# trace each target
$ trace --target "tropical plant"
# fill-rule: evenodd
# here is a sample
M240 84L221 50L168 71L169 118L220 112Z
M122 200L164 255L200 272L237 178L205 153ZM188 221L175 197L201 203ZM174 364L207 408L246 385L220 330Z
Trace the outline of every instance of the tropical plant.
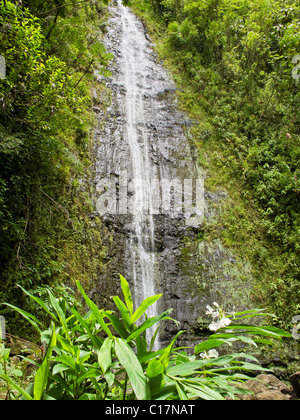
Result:
M86 235L86 230L91 221L85 217L90 203L89 196L79 183L79 178L86 174L90 163L91 132L94 124L92 106L91 89L96 68L103 75L108 75L107 64L112 57L101 42L105 28L107 9L103 1L93 1L71 2L67 0L9 0L0 2L0 55L6 59L6 77L0 80L0 273L0 293L4 294L6 300L25 308L26 303L14 288L16 282L27 288L52 283L54 279L61 281L60 275L66 279L71 273L62 266L68 266L72 272L77 271L78 254L93 253L94 243L88 251L87 238L95 235L89 228L90 235ZM91 273L96 271L95 265L100 264L100 258L88 258L93 266ZM10 320L10 326L14 323L13 314L4 313Z
M248 378L247 374L268 369L261 367L255 357L242 351L219 355L216 348L220 350L221 346L232 346L238 343L245 345L272 344L272 340L291 336L278 328L253 325L242 325L240 321L265 314L260 310L253 310L227 315L217 305L215 310L209 307L207 313L212 316L215 333L200 343L193 349L175 347L177 338L185 331L179 331L167 346L156 351L152 348L158 335L159 322L166 321L176 322L170 316L172 308L152 318L147 318L147 309L163 296L157 295L145 299L139 307L135 309L128 282L120 275L123 301L117 296L113 297L116 308L116 312L99 309L89 297L79 282L76 283L81 296L89 309L85 314L80 313L75 299L56 298L49 288L47 292L49 297L47 305L39 298L23 289L24 293L35 301L51 319L51 326L46 328L41 321L31 314L10 304L6 304L24 317L39 332L42 342L48 347L41 364L28 360L38 368L33 381L25 390L4 368L0 369L0 379L9 387L15 391L12 395L15 399L40 400L46 399L51 400L152 400L193 399L218 400L249 392L240 386ZM0 355L2 366L8 361L8 351L2 351ZM157 327L152 339L147 341L146 334L153 326ZM193 350L191 356L186 350Z

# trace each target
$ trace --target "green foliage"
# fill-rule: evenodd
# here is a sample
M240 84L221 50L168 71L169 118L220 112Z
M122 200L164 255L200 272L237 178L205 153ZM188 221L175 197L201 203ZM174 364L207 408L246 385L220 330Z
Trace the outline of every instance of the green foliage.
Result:
M101 253L101 240L90 226L90 221L84 215L90 211L89 191L84 191L78 180L88 175L92 137L91 132L94 124L92 111L91 88L95 68L104 75L108 74L106 67L112 55L106 52L101 40L102 33L105 29L106 8L103 2L89 1L76 6L65 0L36 1L24 0L23 2L13 1L0 2L0 53L6 60L6 78L0 81L0 265L1 269L0 290L5 295L7 300L21 303L22 297L14 288L16 281L27 288L56 281L68 281L68 277L76 273L90 279L102 260L93 257L95 243ZM84 269L78 266L80 260L84 259L87 252L91 258ZM9 323L13 328L14 320Z
M199 127L193 130L193 136L199 149L200 163L204 164L210 175L215 171L214 179L222 188L236 184L247 199L245 206L253 208L260 220L252 234L263 240L264 245L281 263L277 274L270 274L274 280L275 293L264 285L266 298L278 316L278 320L286 326L292 315L299 312L300 299L299 292L300 273L299 266L300 235L299 226L299 143L300 139L299 110L299 85L292 75L294 64L292 60L300 51L299 28L300 8L298 2L271 0L195 0L162 0L158 9L153 2L138 0L136 8L148 19L159 44L159 51L174 72L182 91L179 95L185 108L193 118L199 120ZM224 236L240 246L241 217L225 222ZM253 222L250 215L243 215L243 227ZM257 256L250 261L257 266ZM271 271L265 262L265 270ZM274 265L270 255L269 262Z
M77 284L79 291L89 310L85 315L80 313L81 304L73 299L65 297L56 298L48 288L49 301L45 302L39 298L24 290L51 318L51 327L47 328L33 315L17 308L13 308L25 318L39 331L42 341L48 348L32 382L25 388L7 372L6 366L10 351L1 346L0 359L0 378L8 390L12 388L11 399L44 400L133 400L164 400L181 399L222 400L228 397L234 398L236 394L250 393L241 387L241 383L248 379L247 374L269 369L261 368L256 358L242 351L218 356L215 348L232 346L237 343L257 346L262 343L272 345L273 340L281 340L292 336L279 328L240 324L243 320L262 315L262 310L254 310L228 315L232 319L226 318L228 327L221 327L211 336L197 345L192 356L175 347L176 340L184 331L179 332L168 346L157 351L152 350L153 341L147 343L145 331L159 322L169 320L170 309L159 316L142 320L135 314L145 314L150 302L155 302L159 297L148 298L134 311L130 290L126 280L121 275L121 284L124 301L115 298L117 312L107 311L98 308L89 298L79 282ZM225 314L220 309L218 313L223 323ZM136 319L141 321L142 325L137 325Z

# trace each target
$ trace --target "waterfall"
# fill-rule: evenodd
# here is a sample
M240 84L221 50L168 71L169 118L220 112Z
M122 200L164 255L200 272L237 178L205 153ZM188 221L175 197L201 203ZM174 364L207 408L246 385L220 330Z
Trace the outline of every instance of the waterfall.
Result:
M146 40L143 34L135 16L124 6L119 1L123 33L121 46L122 58L121 56L123 77L125 89L125 101L126 139L129 145L130 149L133 183L133 204L132 208L133 218L133 223L132 227L134 234L129 241L132 268L131 270L134 287L135 304L137 308L147 297L155 295L155 269L154 224L152 207L151 180L151 168L149 154L149 133L145 128L146 124L145 117L146 111L144 103L145 88L150 94L152 89L147 84L147 60L145 56ZM156 304L149 308L148 317L156 316ZM154 332L149 330L148 342Z
M184 114L176 108L176 88L167 71L157 57L142 22L120 0L110 7L110 14L104 46L115 56L110 65L111 77L107 79L99 75L99 81L103 86L97 101L101 103L101 107L93 107L99 116L99 127L95 134L96 154L95 175L97 211L105 225L112 233L114 244L111 250L110 269L101 276L96 291L102 300L116 292L117 272L126 277L133 291L135 307L148 297L162 293L164 297L146 311L148 318L153 317L167 309L174 308L175 318L183 320L197 319L198 295L190 293L187 287L191 282L191 277L180 268L181 248L191 226L195 226L194 217L198 210L203 214L202 201L193 206L191 183L199 178L186 133L189 122ZM177 327L174 323L175 329L161 330L153 348L157 349ZM147 334L148 344L156 329L155 325ZM197 196L203 198L204 192ZM191 235L197 235L196 229Z

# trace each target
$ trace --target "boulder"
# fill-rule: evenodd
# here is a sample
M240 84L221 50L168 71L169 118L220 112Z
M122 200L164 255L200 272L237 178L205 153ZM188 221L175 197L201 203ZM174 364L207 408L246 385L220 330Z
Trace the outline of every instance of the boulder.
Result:
M254 379L248 380L245 384L246 388L253 392L253 395L241 395L239 399L246 400L291 400L293 396L293 391L275 376L270 374L260 374Z
M255 379L251 379L246 382L246 387L255 394L263 393L264 392L268 390L268 388L266 384Z
M277 390L284 394L288 394L290 393L290 389L281 381L275 376L271 374L261 374L257 376L257 379L263 382L267 386L269 390L273 390L277 391Z
M251 399L254 400L290 400L290 398L279 391L271 390L269 391L265 391L257 394Z

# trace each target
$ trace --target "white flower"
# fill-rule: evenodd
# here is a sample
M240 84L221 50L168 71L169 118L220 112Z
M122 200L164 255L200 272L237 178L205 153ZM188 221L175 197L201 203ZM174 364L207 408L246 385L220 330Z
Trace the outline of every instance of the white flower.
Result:
M206 314L209 315L213 314L214 312L213 308L209 305L206 306L207 309Z
M200 353L200 357L203 359L207 359L216 358L219 356L218 352L214 349L210 350L209 349L208 353L206 352Z
M231 324L231 320L228 318L223 317L219 322L219 328L224 328L230 325Z
M213 312L213 307L212 309L210 305L206 305L207 312L205 313L209 315L210 314Z
M212 316L213 320L209 326L210 331L217 331L218 329L227 327L231 324L231 320L224 315L226 315L223 311L222 309L217 302L213 302L213 304L216 308L216 310L215 310L209 305L206 306L207 312L206 310L206 314ZM217 321L214 320L217 319ZM231 314L226 314L229 315Z
M212 331L217 331L219 328L219 324L218 322L214 322L214 320L211 324L210 323L208 328Z
M217 311L213 311L215 310L210 306L208 305L206 306L207 310L206 313L207 315L211 315L213 318L217 318L219 317L219 313L218 309Z
M222 317L219 321L216 322L214 321L209 325L209 329L212 331L216 331L222 328L224 328L230 325L231 321L229 318Z
M209 358L217 358L219 355L219 353L214 349L210 350L209 350L208 354Z

